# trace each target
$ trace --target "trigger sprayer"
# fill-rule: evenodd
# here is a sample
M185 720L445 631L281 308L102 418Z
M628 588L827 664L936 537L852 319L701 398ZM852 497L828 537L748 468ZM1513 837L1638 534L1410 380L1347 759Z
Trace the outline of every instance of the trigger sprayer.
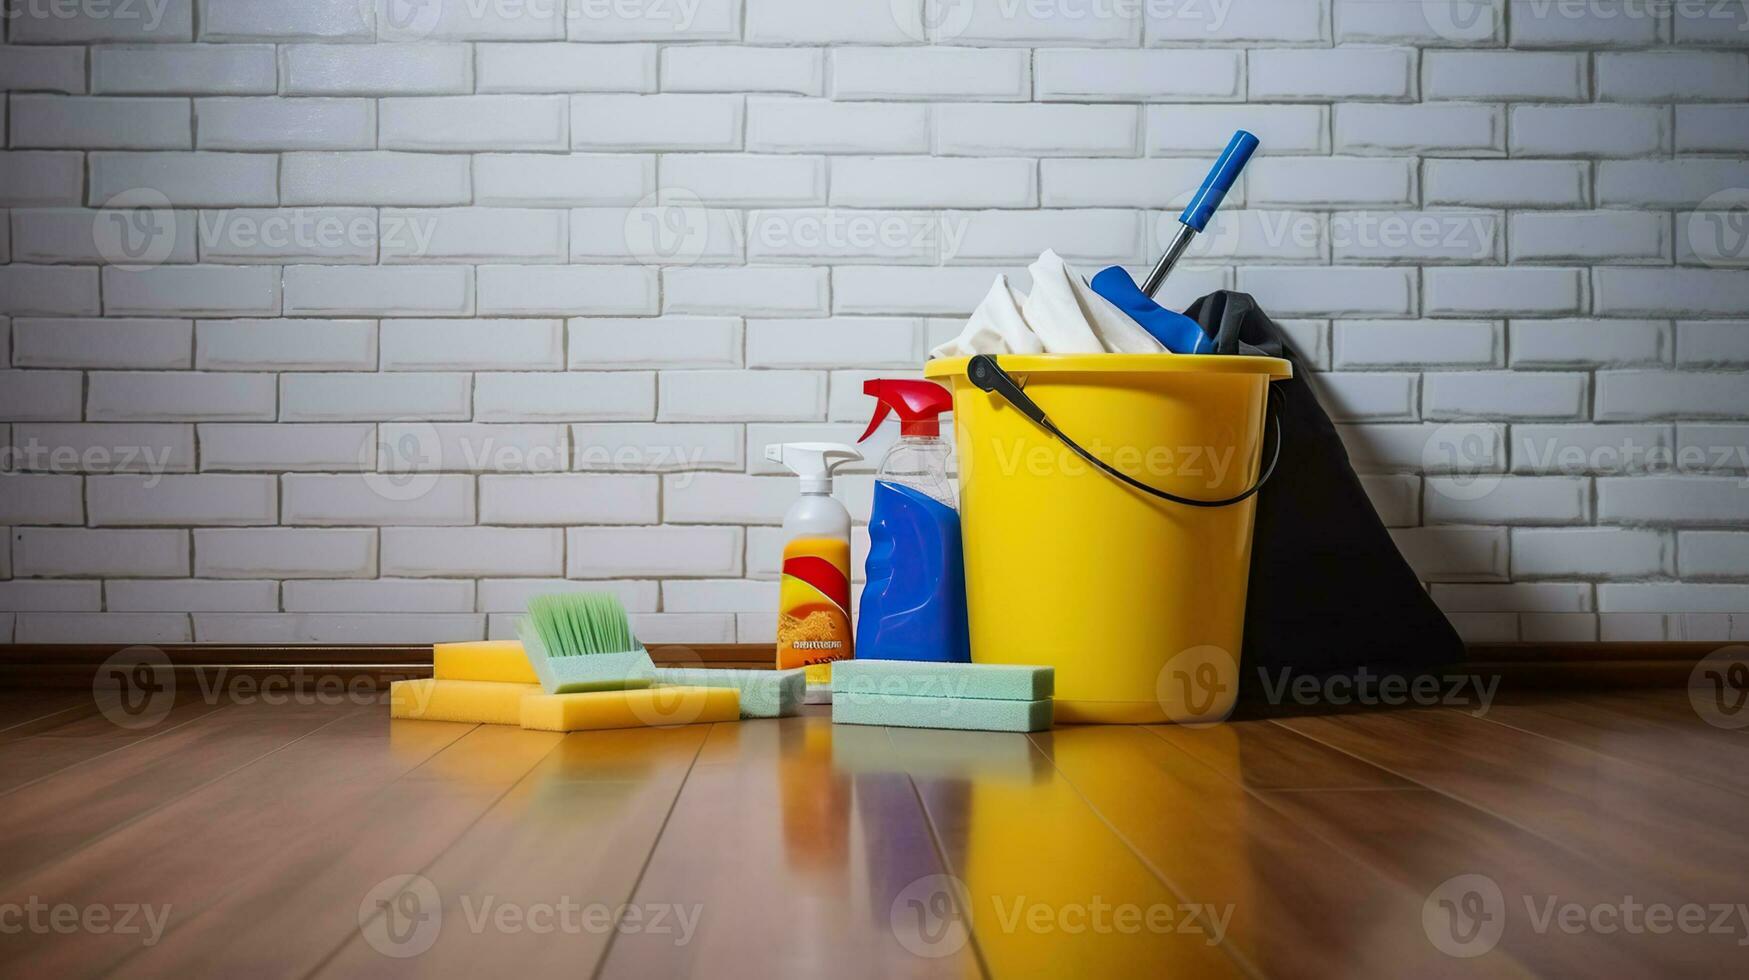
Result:
M949 446L940 436L939 414L952 410L952 393L938 384L928 380L874 379L865 382L864 391L878 402L870 424L857 442L869 439L889 414L896 412L899 418L901 439L883 456L876 478L912 487L951 507L956 503L948 475Z
M800 442L768 445L765 451L766 459L784 466L800 477L804 494L829 494L832 490L833 471L843 463L863 459L862 453L853 447L837 443Z

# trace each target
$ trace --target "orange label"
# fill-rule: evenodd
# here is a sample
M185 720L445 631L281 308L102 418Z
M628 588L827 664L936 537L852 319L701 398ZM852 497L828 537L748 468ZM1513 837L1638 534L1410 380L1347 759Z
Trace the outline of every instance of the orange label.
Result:
M834 538L802 537L791 541L785 546L780 594L776 665L780 670L846 660L854 655L850 611L849 543Z

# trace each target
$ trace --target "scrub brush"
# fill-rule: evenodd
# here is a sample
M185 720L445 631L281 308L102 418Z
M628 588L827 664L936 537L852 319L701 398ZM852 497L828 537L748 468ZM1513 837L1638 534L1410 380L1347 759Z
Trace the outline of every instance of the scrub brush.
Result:
M648 688L652 685L656 669L645 648L633 636L627 615L619 599L609 592L559 594L536 597L529 602L528 616L518 622L518 632L530 663L547 694Z

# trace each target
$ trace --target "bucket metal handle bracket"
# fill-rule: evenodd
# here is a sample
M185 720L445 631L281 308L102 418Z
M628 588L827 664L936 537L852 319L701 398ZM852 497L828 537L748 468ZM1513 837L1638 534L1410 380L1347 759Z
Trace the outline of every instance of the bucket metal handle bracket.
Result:
M1063 443L1085 461L1107 475L1132 488L1157 498L1187 506L1206 508L1224 507L1239 503L1258 493L1274 474L1280 456L1281 436L1279 397L1273 385L1267 390L1272 449L1267 466L1250 488L1234 496L1217 500L1204 500L1180 496L1139 481L1101 460L1060 429L1012 376L1002 369L993 355L981 354L970 358L967 370L970 381L981 390L996 394Z

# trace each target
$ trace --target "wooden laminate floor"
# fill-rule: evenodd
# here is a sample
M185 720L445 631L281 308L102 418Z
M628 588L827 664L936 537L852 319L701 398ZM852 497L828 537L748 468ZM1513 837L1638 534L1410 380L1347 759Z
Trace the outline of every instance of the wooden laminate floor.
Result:
M219 704L191 698L148 726L78 694L0 692L0 975L9 977L702 976L1194 976L1717 976L1749 973L1749 733L1703 722L1682 689L1540 696L1472 711L1433 708L1249 720L1208 727L1067 727L1032 736L833 726L823 712L779 721L558 735L487 726L390 721L384 705L345 696Z

